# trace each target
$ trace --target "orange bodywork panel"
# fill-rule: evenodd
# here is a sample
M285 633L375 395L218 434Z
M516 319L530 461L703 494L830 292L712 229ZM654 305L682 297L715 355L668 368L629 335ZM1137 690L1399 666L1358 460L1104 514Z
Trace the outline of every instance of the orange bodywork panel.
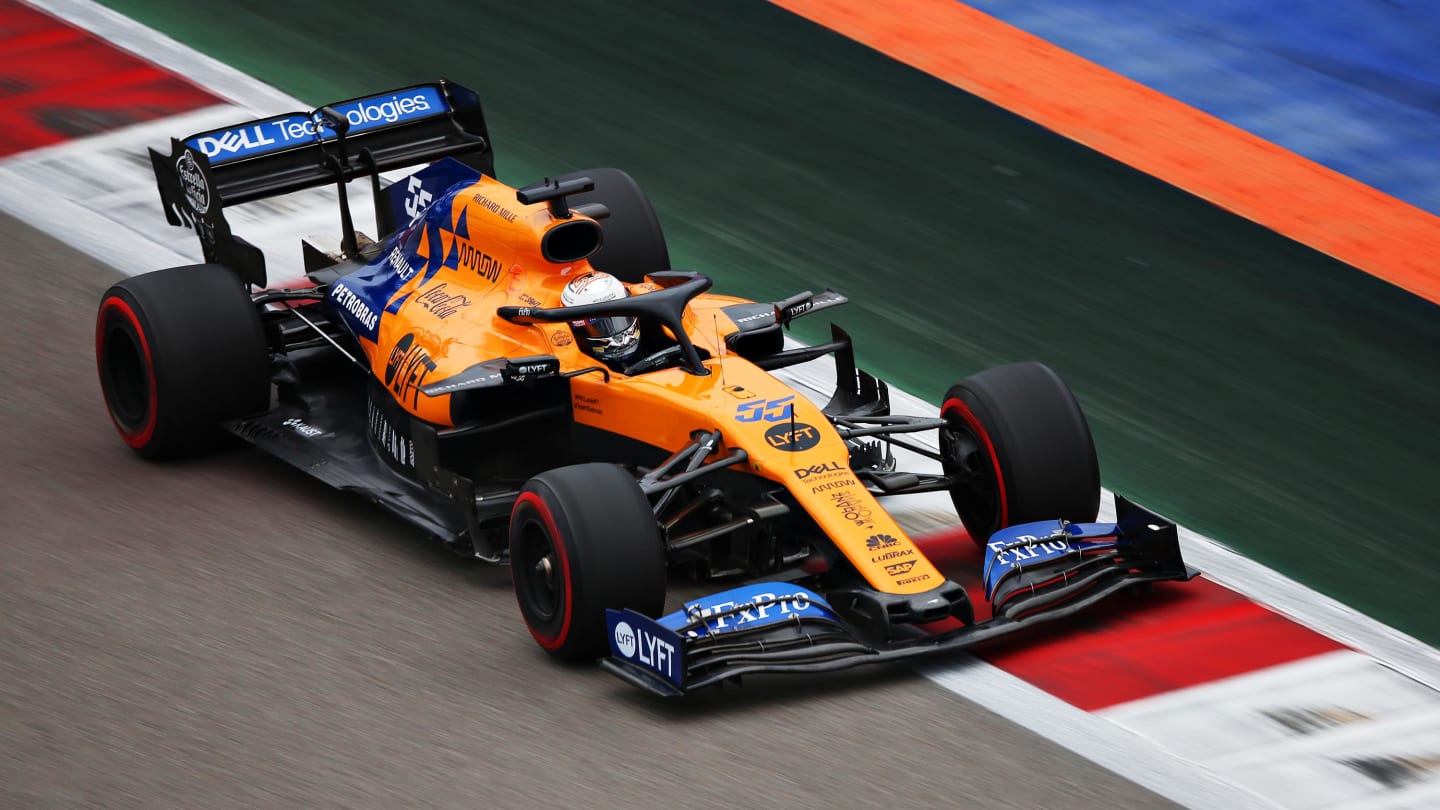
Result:
M682 323L697 347L709 355L704 376L675 367L630 377L620 373L580 375L570 380L574 422L673 452L689 444L697 431L721 431L720 455L742 447L749 457L744 471L783 485L874 588L885 593L910 594L931 590L946 581L849 469L849 450L820 409L785 383L744 358L725 352L725 337L739 328L721 310L746 300L708 293L691 300ZM360 340L375 376L406 411L435 426L452 426L450 394L425 395L420 387L460 374L478 363L506 357L555 356L563 373L593 367L599 362L581 350L566 323L518 325L497 316L499 306L557 307L566 282L592 269L587 261L548 262L539 249L547 230L588 217L577 212L558 219L545 203L518 204L514 187L483 177L453 196L447 227L421 233L415 252L421 261L441 266L425 273L407 265L405 253L397 246L388 260L398 274L411 276L388 300L375 342ZM628 285L633 296L660 288L649 282Z
M429 232L421 232L416 253L425 261L455 254L455 267L444 263L433 273L416 272L387 302L387 317L381 319L377 343L362 342L374 373L408 412L434 425L451 426L449 394L427 398L418 387L455 375L478 363L497 358L552 354L561 360L562 368L572 369L595 364L575 347L568 326L518 326L495 316L499 306L559 306L560 293L568 279L592 270L584 260L559 265L545 260L539 249L544 233L558 225L587 217L578 213L564 220L554 217L543 202L525 206L515 202L515 188L485 176L453 198L448 227L439 230L438 243L433 244ZM398 247L391 262L406 261Z
M672 450L688 445L695 430L721 430L720 455L739 446L748 454L747 472L782 484L875 589L888 593L907 594L927 591L944 583L944 577L927 561L904 532L849 469L849 449L819 408L780 380L742 358L731 355L708 360L709 376L696 376L678 368L632 378L614 377L607 383L597 375L580 376L570 381L575 422Z

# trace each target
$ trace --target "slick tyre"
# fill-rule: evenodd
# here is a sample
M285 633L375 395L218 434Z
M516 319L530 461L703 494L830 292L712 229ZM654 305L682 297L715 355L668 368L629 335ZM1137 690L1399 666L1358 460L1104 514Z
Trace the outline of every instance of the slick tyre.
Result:
M564 661L590 661L607 651L605 609L629 608L656 618L663 610L666 586L666 563L659 528L650 505L632 476L615 464L584 464L548 470L527 481L512 510L509 534L512 576L521 613L535 640L550 654Z
M940 413L947 423L940 436L944 470L954 481L949 494L969 535L982 547L991 534L1006 526L1055 518L1076 522L1095 521L1100 501L1099 467L1094 444L1087 422L1074 395L1051 368L1032 362L995 367L968 377L946 391Z
M561 175L558 180L589 176L595 183L595 190L567 197L571 206L600 202L610 210L609 216L599 221L603 232L603 246L588 260L593 268L612 274L626 283L641 283L647 273L671 270L666 242L659 221L648 199L635 181L623 171L611 168L597 168Z
M260 318L244 286L230 270L217 264L166 269L130 278L113 285L101 298L95 336L98 372L104 398L120 438L146 458L174 458L197 454L214 447L222 435L219 423L267 409L269 402L269 354Z

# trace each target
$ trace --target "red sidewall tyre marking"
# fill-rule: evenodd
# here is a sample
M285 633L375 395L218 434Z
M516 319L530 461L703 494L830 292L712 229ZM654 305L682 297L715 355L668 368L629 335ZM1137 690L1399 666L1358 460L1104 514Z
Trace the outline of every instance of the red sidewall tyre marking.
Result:
M148 397L145 420L139 429L132 429L122 424L114 408L108 408L113 422L124 441L133 448L143 448L152 440L157 422L158 409L156 377L152 355L144 330L130 305L120 297L109 297L102 304L96 332L96 355L103 363L106 356L104 350L105 336L110 327L109 318L112 310L128 322L140 345L148 391ZM99 369L103 387L105 374L103 367Z
M560 563L560 571L564 585L564 606L560 628L554 636L543 635L527 620L527 628L542 647L548 650L555 650L561 647L567 639L572 617L573 603L572 581L569 563L562 534L558 530L553 514L542 497L533 492L523 492L516 500L513 511L517 511L524 505L529 505L535 509L550 535L551 545Z
M996 451L987 431L968 405L958 398L953 398L945 401L941 408L941 417L948 417L953 413L959 416L976 436L980 438L986 449L995 473L995 478L999 492L1000 509L998 529L1008 525L1008 504L1003 470L1000 465Z

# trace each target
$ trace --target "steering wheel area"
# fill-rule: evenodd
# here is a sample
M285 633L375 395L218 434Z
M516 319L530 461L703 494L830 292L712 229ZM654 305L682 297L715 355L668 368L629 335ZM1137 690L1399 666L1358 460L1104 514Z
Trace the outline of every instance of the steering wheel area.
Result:
M630 375L658 369L678 358L685 372L705 377L711 372L704 365L699 352L684 329L682 321L684 311L689 301L712 287L714 281L704 274L673 271L650 273L648 277L664 289L612 301L568 307L550 308L505 306L497 308L497 316L509 322L523 325L574 321L606 316L629 316L657 322L668 329L680 345L667 347L630 365L622 373Z

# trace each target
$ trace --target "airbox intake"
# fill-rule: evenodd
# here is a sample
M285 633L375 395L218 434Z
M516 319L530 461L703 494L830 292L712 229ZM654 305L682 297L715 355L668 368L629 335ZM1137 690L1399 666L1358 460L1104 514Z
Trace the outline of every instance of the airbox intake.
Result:
M589 257L601 248L603 240L602 227L591 219L571 219L556 224L542 235L540 248L543 257L546 261L560 264L574 262Z

